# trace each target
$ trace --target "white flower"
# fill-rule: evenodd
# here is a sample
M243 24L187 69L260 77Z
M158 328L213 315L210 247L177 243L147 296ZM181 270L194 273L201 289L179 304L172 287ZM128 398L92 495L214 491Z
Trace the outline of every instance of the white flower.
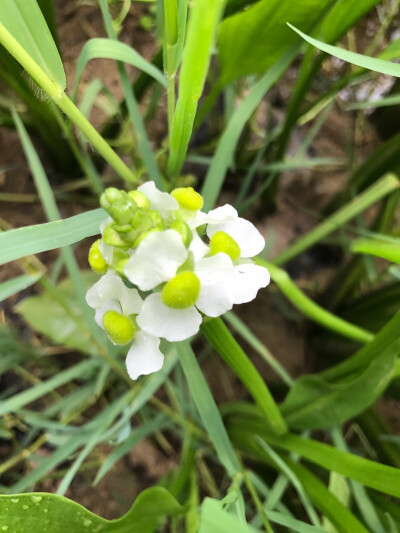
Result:
M175 275L177 270L187 259L188 253L183 243L180 235L174 230L169 229L162 232L154 232L149 234L139 245L136 251L124 266L124 273L130 281L144 291L152 290L158 285L169 280Z
M164 304L161 292L156 292L147 297L143 305L142 310L137 318L138 325L150 334L159 336L169 341L180 341L188 338L197 333L202 322L201 312L210 317L217 317L231 309L233 305L232 296L232 288L234 281L234 270L230 258L225 254L217 254L217 255L201 259L194 264L194 274L200 283L200 290L192 305L185 308L174 308Z
M128 317L131 315L137 315L141 310L143 302L137 290L126 287L121 278L110 269L100 280L91 287L87 293L86 298L88 305L96 310L95 319L98 325L108 333L103 323L103 317L109 311L115 311L123 317ZM145 332L139 330L134 333L133 341L127 356L126 363L128 373L132 379L136 379L141 375L147 375L161 369L163 364L164 357L162 353L159 349L160 339Z

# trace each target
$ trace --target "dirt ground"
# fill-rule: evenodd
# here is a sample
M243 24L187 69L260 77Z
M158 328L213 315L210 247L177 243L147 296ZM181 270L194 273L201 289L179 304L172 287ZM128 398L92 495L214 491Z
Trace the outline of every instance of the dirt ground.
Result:
M283 177L274 214L255 220L255 212L248 213L266 238L270 258L285 249L292 241L315 225L319 211L340 187L347 175L341 168L324 172L311 170L286 173ZM156 482L163 475L177 464L178 451L168 457L149 441L145 440L120 461L96 487L92 486L93 470L78 475L67 492L67 496L81 503L93 511L107 518L116 518L128 509L137 493ZM290 320L283 315L274 288L261 292L255 303L244 305L238 312L252 330L283 365L294 378L313 370L314 354L306 339L307 327L303 321ZM24 195L25 201L0 201L0 217L14 228L46 221L40 202L31 200L35 190L17 134L9 129L0 126L0 193ZM105 36L101 15L94 2L76 1L66 2L58 1L56 10L62 53L69 89L73 86L77 57L88 38ZM354 118L336 106L312 146L313 154L323 157L345 157L345 132L354 131ZM121 36L121 40L132 46L147 59L151 59L158 48L151 33L141 28L141 17L149 10L145 5L133 4ZM215 357L206 361L205 370L217 400L235 397L239 399L243 394L243 389ZM82 79L80 95L91 79L100 78L118 101L123 97L115 62L108 60L92 60L88 65ZM319 260L318 264L312 263L308 270L299 264L298 281L304 289L311 282L322 289L337 268L331 261ZM366 123L363 136L358 141L357 158L370 150L377 138L373 128ZM166 133L165 107L150 125L150 134L154 142L159 141ZM67 217L85 210L87 206L76 201L59 204L62 216ZM3 309L2 321L14 321L13 306L30 291L24 291L21 295L11 298ZM56 186L60 183L40 144L36 139L37 149ZM0 270L0 282L19 273L18 265L13 263ZM275 379L273 372L255 355L254 362L266 378ZM90 119L97 128L104 123L105 115L99 108L95 108ZM89 245L89 240L79 247L78 256L82 267L86 268L86 256ZM296 131L290 149L292 154L303 138L304 132ZM281 91L283 100L288 99L287 78L274 90ZM57 251L39 255L46 265L57 257ZM54 491L58 482L52 480L42 484L38 489ZM231 196L227 191L220 201L230 201ZM130 67L129 73L133 80L138 73ZM106 449L97 450L99 462ZM294 70L287 75L293 85ZM224 375L221 388L220 375ZM218 372L213 371L217 365Z

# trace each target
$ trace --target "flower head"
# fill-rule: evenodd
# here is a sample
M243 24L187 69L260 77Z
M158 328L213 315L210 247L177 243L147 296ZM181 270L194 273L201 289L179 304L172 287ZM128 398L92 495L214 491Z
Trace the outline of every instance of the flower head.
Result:
M226 205L206 213L202 212L203 199L192 187L176 189L169 194L158 190L151 181L134 191L126 192L111 188L102 195L101 205L111 216L101 228L102 238L94 244L89 255L89 262L95 271L104 275L87 293L88 304L95 309L95 321L106 331L111 341L118 345L132 343L126 361L129 375L134 379L143 374L148 374L162 367L163 356L159 349L160 337L170 341L182 341L197 333L204 317L217 317L231 309L234 304L248 302L255 297L259 289L269 284L269 275L267 270L254 264L251 258L261 252L265 244L263 237L251 222L239 217L233 206Z

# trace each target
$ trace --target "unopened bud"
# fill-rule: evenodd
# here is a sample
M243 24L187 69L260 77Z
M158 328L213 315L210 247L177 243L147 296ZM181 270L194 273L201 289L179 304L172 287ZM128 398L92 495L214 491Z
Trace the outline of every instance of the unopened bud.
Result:
M143 209L146 210L150 209L151 204L147 197L141 192L137 190L133 190L128 192L129 197L136 203L138 207Z
M192 230L190 228L187 223L182 220L176 219L171 223L170 228L178 232L182 238L182 240L186 248L188 248L192 242L193 236Z
M103 234L103 241L108 245L113 246L119 248L127 248L129 247L129 243L122 239L120 235L115 229L113 226L113 222L104 229Z
M108 266L101 253L99 247L100 239L99 239L93 243L89 251L88 261L93 271L100 275L102 275L106 273L108 269Z

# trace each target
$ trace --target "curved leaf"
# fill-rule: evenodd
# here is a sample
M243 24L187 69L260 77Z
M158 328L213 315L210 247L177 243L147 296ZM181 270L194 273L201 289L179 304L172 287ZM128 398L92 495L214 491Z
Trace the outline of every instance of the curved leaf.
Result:
M66 80L62 62L55 43L41 11L36 0L2 0L0 12L0 21L44 72L64 90L66 86Z

